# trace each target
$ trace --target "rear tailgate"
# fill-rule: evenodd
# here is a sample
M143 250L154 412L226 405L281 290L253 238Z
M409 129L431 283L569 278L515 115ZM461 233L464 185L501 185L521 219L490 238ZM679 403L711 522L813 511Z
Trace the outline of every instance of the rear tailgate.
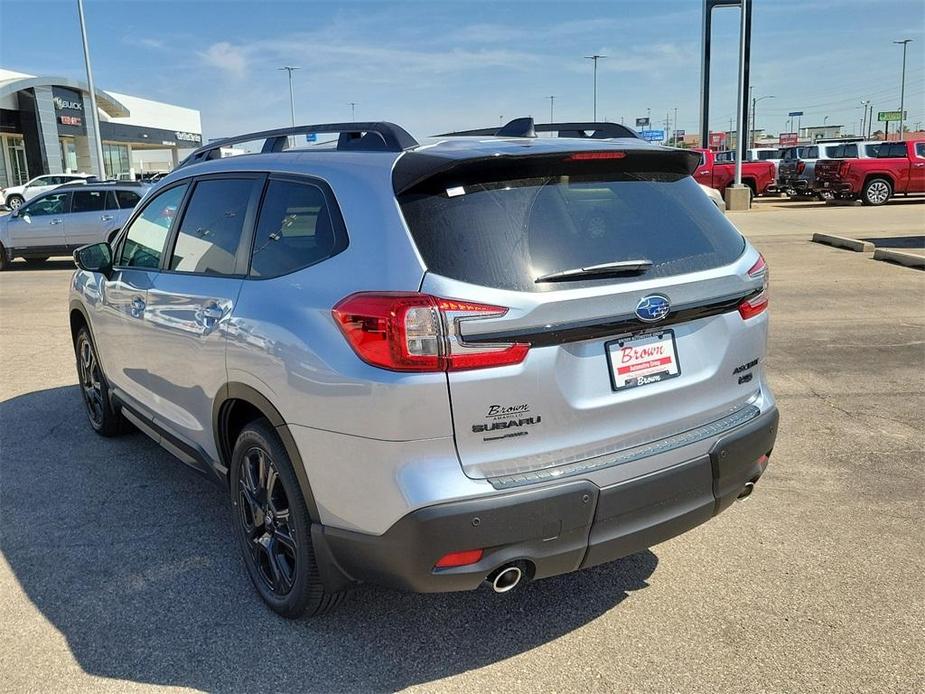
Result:
M421 289L428 294L507 308L505 314L458 321L454 327L459 343L470 346L530 344L525 360L516 365L448 372L455 436L462 469L473 478L490 478L499 488L540 479L536 472L584 461L592 465L659 453L659 446L683 445L692 432L708 433L751 411L760 386L755 367L765 354L766 316L743 319L736 307L762 290L765 273L748 273L760 258L689 177L677 155L634 160L630 155L604 164L562 167L553 162L505 167L494 162L490 181L480 179L478 167L433 182L399 198L412 235L429 269ZM570 269L643 259L652 262L648 269L615 275L537 282L537 278Z

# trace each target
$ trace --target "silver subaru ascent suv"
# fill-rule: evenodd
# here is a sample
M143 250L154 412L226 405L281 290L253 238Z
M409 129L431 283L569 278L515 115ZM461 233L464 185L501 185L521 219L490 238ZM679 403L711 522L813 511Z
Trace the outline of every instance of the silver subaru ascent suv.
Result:
M393 123L320 124L245 135L202 147L147 194L115 240L78 249L69 302L79 381L90 426L104 437L133 424L187 464L218 480L229 496L237 536L251 581L270 608L287 617L326 610L354 583L367 582L419 592L472 590L486 581L498 592L635 553L701 524L749 493L767 466L779 418L764 372L768 326L768 272L763 259L690 178L699 154L647 144L623 126L588 123L539 126L519 118L496 132L441 136L420 143ZM258 153L219 159L221 146L262 140ZM296 135L333 133L327 146L291 146ZM536 137L542 129L558 131L560 137Z

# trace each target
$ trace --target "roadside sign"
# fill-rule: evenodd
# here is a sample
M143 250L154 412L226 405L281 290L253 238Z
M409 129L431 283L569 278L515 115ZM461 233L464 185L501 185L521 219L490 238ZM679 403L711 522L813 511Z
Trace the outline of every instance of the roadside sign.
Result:
M710 149L724 149L726 142L726 132L710 132L708 141Z
M907 112L903 110L902 118L899 111L892 111L878 112L878 122L892 122L907 119Z
M779 146L795 146L799 143L799 138L798 133L779 133Z
M801 111L795 111L793 112L788 113L788 117L799 117L805 114Z
M642 117L640 118L636 118L635 123L637 128L645 127L649 127L650 123L650 119L647 117Z
M677 139L683 138L686 134L685 130L681 129L678 129L674 131L674 137Z
M641 132L642 138L647 141L652 142L662 142L665 138L665 130L646 130Z
M307 134L306 135L306 141L309 142L316 142L317 140L317 133L309 133Z

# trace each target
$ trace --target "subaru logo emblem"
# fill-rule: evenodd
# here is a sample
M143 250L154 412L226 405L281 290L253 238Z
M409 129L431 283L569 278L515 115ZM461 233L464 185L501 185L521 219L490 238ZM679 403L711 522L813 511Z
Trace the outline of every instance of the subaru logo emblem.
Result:
M670 303L668 298L662 295L653 294L645 297L640 300L635 309L635 313L639 319L645 322L656 322L662 320L668 315L670 308Z

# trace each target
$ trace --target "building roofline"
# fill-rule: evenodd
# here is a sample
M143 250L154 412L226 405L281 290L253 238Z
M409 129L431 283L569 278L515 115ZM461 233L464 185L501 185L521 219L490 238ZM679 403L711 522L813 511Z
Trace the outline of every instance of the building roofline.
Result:
M16 78L0 83L0 97L11 96L19 91L36 87L51 86L69 87L89 94L89 86L84 82L67 77L55 76L42 76L40 77L32 77ZM106 92L96 88L97 105L101 111L114 118L129 117L131 112L126 106Z

